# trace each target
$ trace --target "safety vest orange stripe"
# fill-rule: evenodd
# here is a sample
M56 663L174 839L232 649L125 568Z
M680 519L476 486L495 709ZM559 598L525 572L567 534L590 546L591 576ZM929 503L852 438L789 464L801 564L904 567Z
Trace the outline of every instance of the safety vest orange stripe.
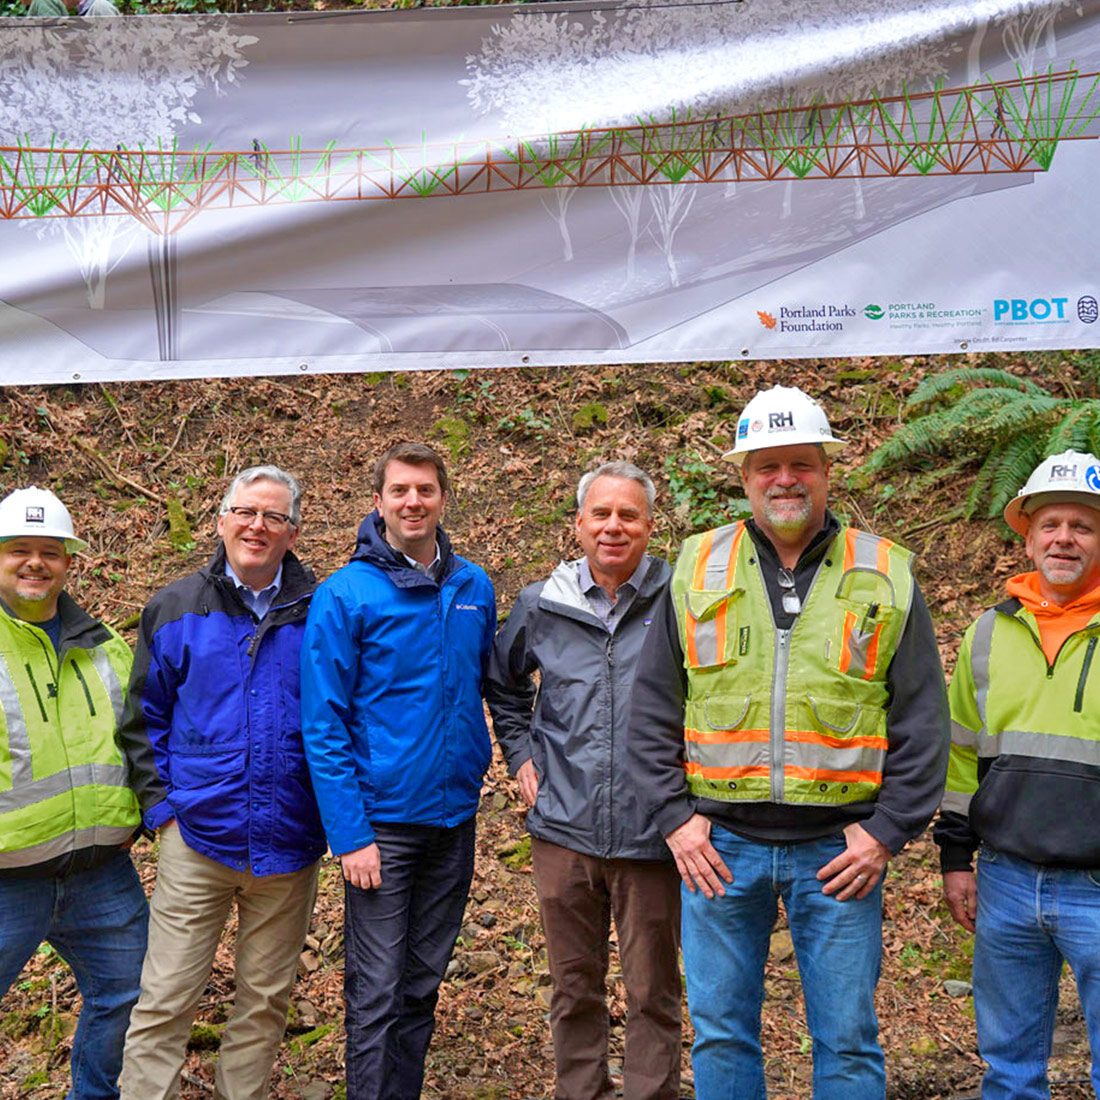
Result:
M770 736L770 731L766 729L700 730L685 728L684 737L686 741L715 744L747 742L766 742Z
M859 531L853 528L848 528L845 532L845 545L843 567L845 573L852 568L855 561L856 543Z
M886 751L888 747L888 738L871 735L867 736L847 737L824 734L814 731L792 731L788 730L785 735L786 740L799 743L818 744L833 748L848 748L865 747Z
M850 645L851 634L856 624L856 617L854 613L846 610L842 632L841 652L839 662L839 669L841 673L847 673L851 663L852 657Z
M728 591L733 588L736 572L736 565L739 546L740 541L744 534L746 526L743 523L739 524L731 545L726 574L726 587Z
M889 553L894 544L891 540L884 538L880 538L877 549L877 570L885 575L889 576Z
M710 529L703 535L696 560L693 578L693 587L696 591L706 589L706 571L712 548L715 531Z
M786 778L816 781L824 781L844 783L864 783L881 785L882 773L878 771L842 771L826 769L816 769L789 765L784 768Z
M740 766L732 767L711 767L685 760L685 771L690 775L698 775L704 778L713 779L725 779L748 778L754 777L765 778L769 777L769 769L767 765Z
M883 624L879 623L876 627L872 637L868 643L866 654L866 666L863 673L863 679L867 680L871 679L876 667L878 646Z

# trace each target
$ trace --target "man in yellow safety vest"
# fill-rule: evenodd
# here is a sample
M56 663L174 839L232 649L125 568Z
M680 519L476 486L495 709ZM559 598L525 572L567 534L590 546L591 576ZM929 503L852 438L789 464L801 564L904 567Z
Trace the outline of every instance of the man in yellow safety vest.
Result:
M683 881L683 952L690 1011L696 1032L693 1059L697 1100L764 1096L765 1086L759 1035L765 957L782 896L798 963L813 1044L815 1100L883 1100L884 1068L873 1003L881 956L882 878L889 858L925 828L941 796L947 759L948 725L943 678L930 617L910 571L911 554L889 540L844 525L826 508L830 457L842 448L818 403L798 389L777 386L752 398L740 417L731 457L740 467L753 518L693 536L684 543L666 598L659 602L640 658L634 688L630 740L642 797L673 853Z

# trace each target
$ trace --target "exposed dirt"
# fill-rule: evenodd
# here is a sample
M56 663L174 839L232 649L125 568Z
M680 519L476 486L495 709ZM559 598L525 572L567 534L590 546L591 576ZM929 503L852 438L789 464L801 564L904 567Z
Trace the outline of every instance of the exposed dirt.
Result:
M733 471L719 460L742 404L760 386L797 383L824 400L836 430L852 444L833 468L833 505L859 524L898 539L922 554L917 573L935 617L944 660L950 669L963 628L1024 563L1022 551L1000 524L956 519L968 475L964 470L907 495L908 474L864 487L852 472L899 420L899 404L925 372L944 367L945 360L899 360L459 372L14 389L0 393L0 486L50 485L66 500L91 548L79 560L70 590L92 611L131 630L144 601L157 588L201 564L213 546L213 517L229 473L254 462L273 461L298 473L306 490L300 553L323 577L346 560L358 522L370 506L370 473L375 455L398 438L430 438L451 455L454 487L445 522L458 550L488 568L505 611L521 585L546 574L561 556L572 554L572 492L578 474L602 459L628 457L653 472L660 494L655 549L670 555L688 531L722 522L740 491ZM529 869L522 857L523 816L515 786L496 761L483 794L475 884L450 980L443 986L425 1096L461 1100L497 1100L552 1094L545 958ZM941 902L934 846L925 836L891 864L886 897L886 955L878 1002L892 1098L976 1096L980 1076L969 997L949 998L942 981L969 977L969 939L950 923ZM280 1053L271 1096L315 1100L342 1095L342 898L338 868L329 862L294 996L291 1026ZM61 1098L67 1087L67 1056L79 1000L67 967L43 950L0 1002L0 1100ZM780 921L768 966L764 1037L771 1096L810 1096L809 1044L790 944ZM212 1096L213 1050L233 995L231 927L201 1006L182 1094L187 1099ZM1088 1049L1071 978L1066 978L1053 1066L1059 1098L1087 1096ZM611 981L614 1053L620 1057L625 996L616 972ZM150 847L135 852L150 889L156 864ZM684 1048L685 1093L690 1094L689 1029Z

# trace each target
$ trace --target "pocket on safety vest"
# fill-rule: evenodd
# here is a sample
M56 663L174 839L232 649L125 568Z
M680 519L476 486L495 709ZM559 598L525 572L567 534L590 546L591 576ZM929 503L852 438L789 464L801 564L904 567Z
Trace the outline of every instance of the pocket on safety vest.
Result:
M724 666L736 662L748 640L739 625L741 601L745 594L744 588L730 590L688 589L684 595L684 641L686 667L699 669Z

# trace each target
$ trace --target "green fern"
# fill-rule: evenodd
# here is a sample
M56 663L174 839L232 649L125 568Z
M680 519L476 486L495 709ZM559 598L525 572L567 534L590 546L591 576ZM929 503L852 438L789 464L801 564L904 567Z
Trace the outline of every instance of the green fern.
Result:
M860 471L862 481L895 467L916 467L922 471L909 486L926 485L930 473L957 469L964 464L978 462L978 469L963 506L965 516L998 516L1043 457L1070 449L1098 451L1100 444L1100 398L1057 397L1035 381L992 367L956 368L923 379L904 406L910 418L874 452ZM936 471L926 469L933 459Z

